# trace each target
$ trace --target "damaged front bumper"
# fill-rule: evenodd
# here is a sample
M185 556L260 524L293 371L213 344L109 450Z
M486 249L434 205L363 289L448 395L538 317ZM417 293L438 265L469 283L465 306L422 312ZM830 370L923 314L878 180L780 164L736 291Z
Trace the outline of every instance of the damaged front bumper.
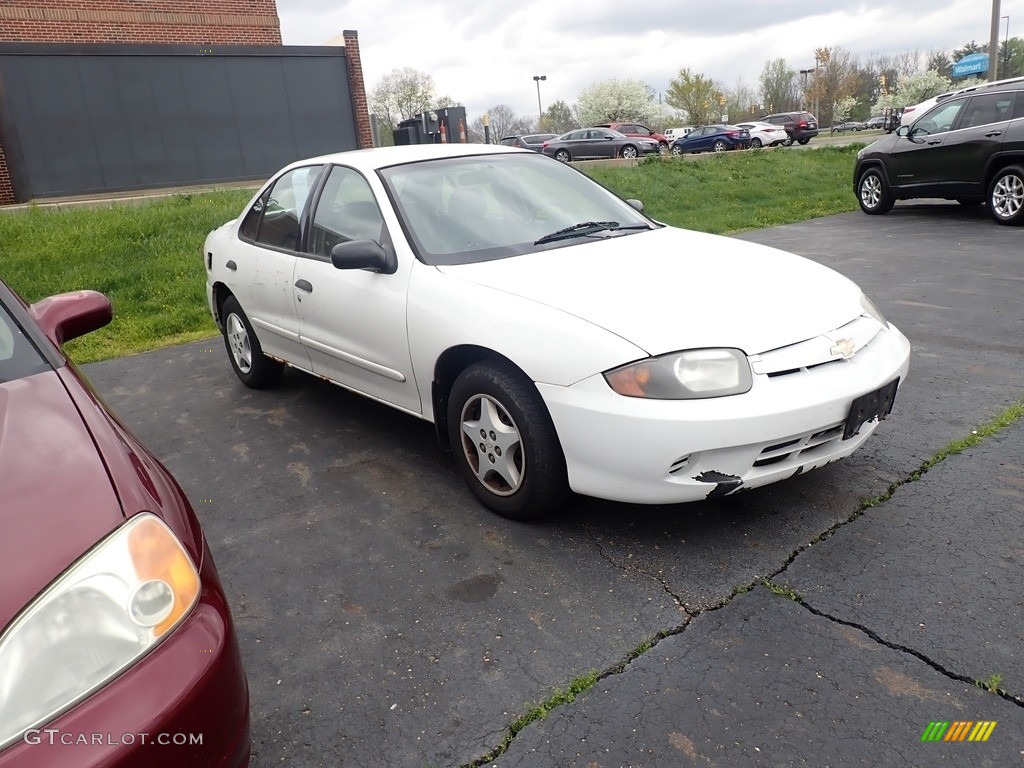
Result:
M576 493L629 503L664 504L715 498L789 478L852 454L868 437L888 411L884 401L906 377L909 368L910 342L893 326L887 326L852 357L782 375L755 374L752 388L746 394L702 400L648 400L620 396L611 391L600 374L568 387L537 384L551 414L566 458L570 485ZM854 402L880 402L862 424L848 424Z

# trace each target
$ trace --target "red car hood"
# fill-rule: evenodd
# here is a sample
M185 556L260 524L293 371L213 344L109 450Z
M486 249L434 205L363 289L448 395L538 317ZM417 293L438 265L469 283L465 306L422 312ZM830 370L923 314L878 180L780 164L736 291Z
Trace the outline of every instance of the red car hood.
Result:
M0 628L6 627L18 612L71 564L124 520L122 509L92 437L57 372L49 371L0 384L0 530L0 579L4 585L0 593Z

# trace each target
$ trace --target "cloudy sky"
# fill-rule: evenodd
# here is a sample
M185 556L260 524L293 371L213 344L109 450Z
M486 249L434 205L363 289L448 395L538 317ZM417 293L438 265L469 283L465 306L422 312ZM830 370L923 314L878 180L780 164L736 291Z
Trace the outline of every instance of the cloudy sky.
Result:
M358 31L365 84L369 93L389 71L407 66L431 75L439 92L463 103L471 120L496 104L505 104L523 116L537 114L537 90L533 75L547 75L539 90L543 107L560 98L572 106L580 92L594 82L616 78L640 79L662 94L681 68L687 67L733 89L740 78L753 89L767 59L784 58L793 69L812 67L814 48L839 46L860 56L951 50L973 40L983 44L990 38L993 0L663 0L523 1L512 3L478 0L276 0L284 45L322 45L349 29ZM1009 35L1024 37L1024 0L999 0L1001 16L1009 16ZM1007 20L999 19L1000 41L1005 33Z

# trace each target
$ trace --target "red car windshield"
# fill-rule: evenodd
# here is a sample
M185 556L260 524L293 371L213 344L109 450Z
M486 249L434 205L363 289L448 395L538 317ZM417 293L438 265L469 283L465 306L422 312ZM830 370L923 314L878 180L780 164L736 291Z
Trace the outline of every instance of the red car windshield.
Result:
M0 385L50 369L49 364L29 340L4 306L0 303Z

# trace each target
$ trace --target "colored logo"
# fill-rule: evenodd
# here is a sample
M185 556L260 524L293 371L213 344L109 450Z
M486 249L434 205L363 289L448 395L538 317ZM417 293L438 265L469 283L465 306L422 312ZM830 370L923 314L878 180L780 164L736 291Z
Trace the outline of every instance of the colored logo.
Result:
M997 725L997 721L934 721L929 723L921 737L921 742L954 741L987 741Z

